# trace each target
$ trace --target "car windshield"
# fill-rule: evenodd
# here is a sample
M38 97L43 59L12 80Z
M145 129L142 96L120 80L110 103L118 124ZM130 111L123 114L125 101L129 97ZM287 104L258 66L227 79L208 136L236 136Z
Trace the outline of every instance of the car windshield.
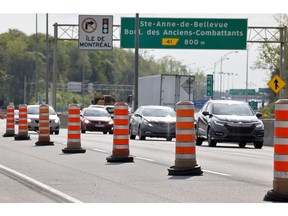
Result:
M84 116L93 116L97 117L102 116L109 116L109 113L104 109L86 109L84 112Z
M173 109L165 108L145 108L143 112L143 115L149 117L176 117L175 111Z
M39 106L34 106L36 107L28 107L27 113L31 115L39 115ZM56 114L55 110L51 107L49 107L49 115L56 115Z
M249 107L249 105L247 104L232 104L220 103L216 103L212 105L214 106L213 107L212 114L219 115L231 115L248 116L253 116L254 114Z

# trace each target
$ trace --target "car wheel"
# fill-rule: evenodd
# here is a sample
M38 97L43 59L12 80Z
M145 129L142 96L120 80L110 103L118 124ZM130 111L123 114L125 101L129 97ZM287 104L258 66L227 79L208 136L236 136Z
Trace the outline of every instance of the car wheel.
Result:
M145 140L146 138L146 137L142 135L142 132L141 127L139 127L138 134L140 140Z
M136 135L133 135L131 126L130 124L129 131L130 135L130 139L134 140L136 137Z
M81 130L81 133L86 133L86 131L85 130Z
M240 142L239 145L240 148L245 148L246 144L246 142Z
M106 131L104 132L103 133L103 134L107 134L107 131Z
M167 141L172 141L172 137L169 136L167 137L166 138Z
M257 149L261 149L263 146L263 141L256 141L258 142L254 142L254 147Z
M55 135L59 135L59 131L55 131Z
M212 141L212 130L209 126L207 133L207 139L209 147L216 147L216 143L217 144L213 139Z
M201 146L203 142L203 139L202 139L198 137L199 131L198 133L198 129L195 125L196 132L195 130L196 139L195 143L197 146Z
M112 130L108 132L110 133L108 134L113 134L113 130Z
M196 142L194 143L198 146L201 146L203 142L204 141L200 138L196 137Z

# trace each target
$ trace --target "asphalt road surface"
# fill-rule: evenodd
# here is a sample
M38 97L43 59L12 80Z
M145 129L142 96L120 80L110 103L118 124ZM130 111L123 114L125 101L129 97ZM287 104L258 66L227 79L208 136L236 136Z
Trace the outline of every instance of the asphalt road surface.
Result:
M167 169L175 164L175 139L170 142L163 139L130 140L130 154L134 156L134 163L108 163L105 158L112 154L113 135L107 135L97 132L90 132L81 135L81 145L87 152L83 154L63 154L61 150L67 146L67 129L61 129L60 134L50 136L53 146L36 146L35 144L38 140L38 134L34 132L29 132L31 139L26 141L15 141L13 137L0 137L0 165L2 166L0 174L1 185L0 190L1 195L0 202L19 202L23 203L38 202L73 202L96 203L261 203L267 191L272 190L273 174L273 147L265 147L256 150L252 145L248 145L244 148L239 148L237 144L220 144L213 148L208 147L207 142L197 148L196 157L197 162L203 172L202 176L169 176ZM0 127L3 134L5 133L5 120L1 120ZM13 172L12 177L8 175L4 168ZM16 191L24 191L22 196L15 195Z

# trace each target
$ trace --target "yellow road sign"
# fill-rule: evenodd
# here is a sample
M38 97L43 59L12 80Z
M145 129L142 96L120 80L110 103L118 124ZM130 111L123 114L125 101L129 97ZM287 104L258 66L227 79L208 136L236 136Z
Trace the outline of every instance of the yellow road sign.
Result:
M278 75L275 75L267 84L277 95L280 91L286 84Z
M165 46L176 46L179 40L179 38L162 38L162 45Z

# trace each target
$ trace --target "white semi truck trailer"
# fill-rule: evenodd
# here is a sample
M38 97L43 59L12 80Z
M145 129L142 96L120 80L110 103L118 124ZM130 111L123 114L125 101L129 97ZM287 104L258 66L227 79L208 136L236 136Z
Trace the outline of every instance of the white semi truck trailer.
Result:
M169 106L176 110L176 102L183 101L193 101L193 94L195 82L195 77L191 75L180 75L160 74L162 75L157 75L144 77L140 77L138 81L138 106L145 105L158 105Z

